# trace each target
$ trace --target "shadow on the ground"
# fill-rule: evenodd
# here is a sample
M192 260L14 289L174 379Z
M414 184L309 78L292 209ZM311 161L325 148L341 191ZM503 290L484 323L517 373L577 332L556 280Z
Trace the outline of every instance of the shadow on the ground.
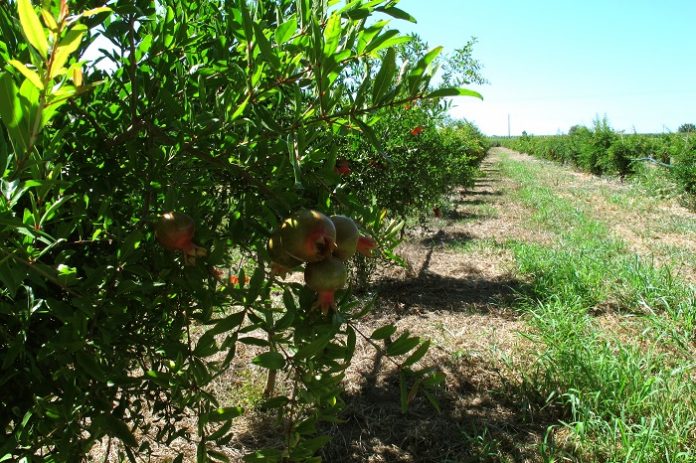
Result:
M494 214L485 214L468 212L457 209L451 209L453 210L448 210L443 213L443 217L448 220L461 222L466 221L486 220L494 217ZM479 203L484 205L484 202Z
M491 277L483 274L476 266L466 262L463 256L461 261L454 261L452 270L447 276L430 271L434 250L445 245L464 245L475 240L473 236L464 232L446 232L441 230L430 236L422 239L420 243L428 248L425 258L418 269L414 269L407 278L386 277L376 281L373 288L379 295L384 307L400 307L399 313L405 314L415 307L421 311L449 311L494 314L508 318L511 314L509 308L520 293L527 292L527 283L509 276Z
M503 194L502 192L497 190L495 191L488 191L482 190L484 191L473 191L467 192L467 195L476 196L500 196Z
M470 352L448 353L445 348L433 346L424 362L445 374L445 385L434 393L441 410L436 411L423 394L416 395L405 415L401 410L400 373L391 362L376 353L364 359L358 372L348 381L349 387L344 397L346 405L342 423L331 426L329 433L334 438L322 452L323 461L335 463L386 462L435 463L512 462L517 463L541 461L539 446L549 425L557 423L559 416L552 410L522 399L527 392L507 381L499 370L499 363L488 356ZM500 272L486 273L485 265L469 262L467 255L456 256L449 262L433 261L443 256L443 248L472 244L477 237L467 232L447 230L431 231L415 239L418 265L403 276L386 276L375 282L373 289L379 294L378 310L390 311L397 306L399 316L444 312L511 318L518 316L513 307L518 294L528 292L527 283ZM495 188L496 176L478 180L474 191L460 191L461 196L454 201L457 206L447 220L492 219L468 207L490 204L503 193ZM487 168L487 174L495 174L497 169Z
M422 393L415 396L406 413L401 412L399 372L377 354L370 372L365 372L364 385L345 395L346 409L342 415L343 423L333 426L329 432L333 439L323 451L324 461L335 463L380 462L456 463L509 461L517 463L539 461L538 443L542 441L546 429L560 417L547 410L542 414L536 409L525 408L513 400L514 394L502 392L497 372L481 358L474 355L455 357L437 351L429 362L447 375L445 386L431 393L439 403L440 413L433 407Z

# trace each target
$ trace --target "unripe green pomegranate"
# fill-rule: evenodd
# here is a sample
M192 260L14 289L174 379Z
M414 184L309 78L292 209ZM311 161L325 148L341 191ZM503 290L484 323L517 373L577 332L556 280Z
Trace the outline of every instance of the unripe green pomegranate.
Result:
M277 275L284 277L292 269L298 266L303 262L289 255L282 246L279 230L269 238L267 245L267 249L272 262L271 265L271 271L272 275Z
M280 235L281 245L285 252L296 259L306 262L318 262L331 255L336 246L336 230L332 221L325 215L317 211L304 209L297 212L283 222L280 229Z
M353 256L357 250L359 235L358 227L352 219L343 215L333 215L331 219L336 229L336 248L333 252L333 256L342 260L346 260Z
M347 279L347 271L343 261L334 257L330 256L324 260L317 262L307 264L305 269L304 276L307 286L318 293L318 298L315 306L320 308L323 314L327 314L330 308L335 306L334 294L336 290L343 288Z

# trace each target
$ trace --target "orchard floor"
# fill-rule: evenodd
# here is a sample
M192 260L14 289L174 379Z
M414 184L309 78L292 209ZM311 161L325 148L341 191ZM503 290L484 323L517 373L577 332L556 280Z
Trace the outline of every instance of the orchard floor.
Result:
M566 408L530 402L523 375L529 365L538 360L541 350L534 340L534 328L518 302L527 293L534 277L519 270L510 242L548 246L558 245L558 235L536 216L539 211L521 199L521 183L506 174L505 163L536 167L534 182L548 188L556 197L569 199L588 215L606 225L609 234L623 240L629 252L671 268L675 276L692 283L696 280L696 228L693 214L673 203L653 200L634 186L614 179L598 179L501 148L494 148L482 164L482 175L471 189L455 191L441 218L434 218L410 230L399 250L410 266L381 269L370 289L379 293L376 309L360 327L366 333L389 322L401 329L432 340L431 350L418 366L436 366L447 376L444 385L435 394L440 404L440 413L421 395L414 399L407 414L401 413L398 372L367 343L359 344L345 383L343 423L324 429L333 438L321 455L326 462L409 462L418 463L513 462L517 463L550 461L541 449L550 438L561 442L566 432L559 424L570 419ZM273 417L254 415L237 421L235 439L221 451L232 461L241 461L244 454L275 441ZM631 318L609 310L599 310L595 316L598 327L619 335L635 336L640 330ZM237 394L257 394L263 386L263 371L250 371L236 389ZM195 462L195 447L183 444L175 449L190 452L190 460ZM155 461L172 461L168 451L161 448ZM564 461L604 461L571 457Z

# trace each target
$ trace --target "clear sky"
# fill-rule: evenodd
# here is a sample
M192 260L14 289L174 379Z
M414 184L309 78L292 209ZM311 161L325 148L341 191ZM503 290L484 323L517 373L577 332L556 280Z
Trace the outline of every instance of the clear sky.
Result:
M615 0L556 1L446 0L402 0L398 6L415 16L418 21L414 26L402 21L393 21L392 26L404 32L417 32L430 46L443 45L446 51L462 46L471 35L479 38L473 55L483 63L483 75L491 82L487 86L473 87L484 95L484 101L458 97L451 115L475 122L487 135L508 135L508 113L512 135L518 135L524 130L531 134L566 133L573 124L591 125L594 118L606 116L614 129L643 133L674 131L684 122L696 123L696 0L631 1Z

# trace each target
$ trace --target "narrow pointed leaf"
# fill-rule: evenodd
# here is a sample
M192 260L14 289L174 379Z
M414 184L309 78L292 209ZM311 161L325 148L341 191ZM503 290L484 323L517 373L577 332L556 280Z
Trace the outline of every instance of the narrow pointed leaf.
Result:
M475 91L463 88L455 88L442 88L434 91L428 94L425 98L440 98L444 97L465 96L475 97L482 100L483 98L481 94Z
M106 6L101 6L103 7L92 8L94 9L87 10L81 13L80 16L85 17L89 17L102 13L106 12L110 12L113 10L112 9Z
M372 101L373 105L377 105L380 101L382 97L390 88L396 72L396 53L394 48L389 48L385 56L381 67L375 78L375 81L373 86Z
M29 80L34 86L40 90L44 90L44 85L39 76L35 71L31 70L22 63L16 60L12 59L8 62L13 66Z
M69 58L71 54L77 50L87 29L86 25L78 24L67 32L64 37L57 46L49 77L52 78L58 75Z
M0 76L0 116L7 127L16 127L19 123L22 116L22 112L19 100L19 91L11 75L3 72Z
M285 359L280 353L276 352L265 352L255 357L252 361L253 364L272 370L276 370L281 369L285 366Z
M417 23L416 18L404 11L398 8L394 7L389 7L385 8L381 6L380 8L376 8L376 10L384 13L395 18L405 20L413 23Z
M46 9L42 9L41 11L41 15L47 28L54 32L57 32L59 28L52 14Z
M275 40L278 45L283 44L291 39L295 33L297 29L297 19L293 17L286 21L277 28L275 32Z
M39 53L44 59L47 58L48 52L48 43L42 26L38 16L33 7L30 0L17 0L20 24L26 37L29 42Z

